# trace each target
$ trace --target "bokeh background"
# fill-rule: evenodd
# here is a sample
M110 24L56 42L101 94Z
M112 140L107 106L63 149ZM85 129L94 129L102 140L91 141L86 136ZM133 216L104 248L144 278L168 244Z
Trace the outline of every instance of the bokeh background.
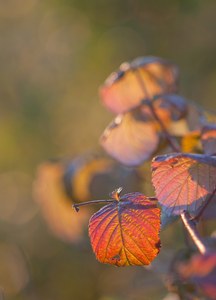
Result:
M164 283L168 261L175 249L180 248L183 237L179 234L176 240L179 227L171 228L163 233L162 238L164 249L150 271L143 268L132 268L120 269L99 264L91 251L87 234L87 225L81 242L61 238L61 233L55 234L48 225L38 202L34 200L32 189L38 166L43 162L51 158L73 158L98 147L98 138L113 116L101 105L98 96L98 88L105 78L123 62L139 56L152 55L170 59L178 65L181 73L180 92L186 97L193 100L209 109L216 109L216 23L215 18L216 4L215 0L169 0L159 1L137 0L52 0L0 0L0 171L0 299L19 300L65 300L69 299L90 300L132 300L177 299L168 295ZM61 222L61 210L54 222ZM67 205L67 210L71 210L71 204Z

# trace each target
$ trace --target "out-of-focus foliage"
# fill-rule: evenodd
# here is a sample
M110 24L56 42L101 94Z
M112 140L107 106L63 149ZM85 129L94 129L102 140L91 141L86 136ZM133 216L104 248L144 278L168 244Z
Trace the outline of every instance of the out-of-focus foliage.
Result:
M178 67L161 58L148 56L146 57L141 57L137 58L131 62L122 63L118 71L111 74L106 80L104 84L100 89L100 95L103 102L106 107L115 113L118 114L126 112L140 105L142 100L151 99L158 95L163 94L174 93L177 91L178 75ZM141 80L142 86L140 83Z
M61 164L55 163L45 163L39 167L36 183L35 181L34 186L34 190L35 200L37 201L41 208L42 213L50 228L54 233L58 237L63 240L70 242L71 241L76 242L80 240L82 236L83 228L87 223L89 216L89 211L85 208L81 211L80 216L76 215L71 208L71 203L70 199L65 190L63 182L64 170Z
M180 276L185 280L196 284L200 287L203 292L204 296L208 296L211 299L216 299L216 284L215 280L216 276L216 266L215 268L216 262L216 256L213 252L205 255L194 255L188 263L183 263L179 264L178 269Z
M200 130L196 130L191 132L190 132L186 134L186 135L182 137L180 144L181 146L182 152L191 153L196 153L201 152L201 145L200 138L201 132Z
M66 0L9 0L0 2L0 105L0 192L0 297L4 294L6 299L13 300L46 299L121 300L162 299L166 294L162 281L165 268L159 257L155 262L162 276L157 276L143 269L119 270L97 264L86 240L75 247L63 242L51 234L32 196L31 189L37 167L41 162L53 157L72 157L96 146L99 135L110 119L110 115L100 106L97 95L97 90L108 74L123 61L129 61L136 56L153 55L168 58L178 64L183 75L180 81L182 94L203 104L208 108L215 109L215 99L216 95L215 82L216 78L215 1L186 0L144 1ZM163 233L170 242L164 245L168 254L170 248L178 248L182 238L177 224ZM62 217L59 212L59 224ZM148 186L145 180L144 189Z
M138 171L124 167L110 158L100 154L89 153L84 155L80 156L69 162L63 161L54 161L46 162L40 165L37 172L36 178L33 185L33 190L34 198L38 204L47 223L53 234L65 241L73 243L80 241L83 237L84 230L87 226L90 215L93 209L88 207L83 208L78 216L72 209L72 204L87 201L93 199L101 199L105 195L109 196L107 189L113 190L116 186L120 186L124 187L126 191L133 191L141 189L141 180Z

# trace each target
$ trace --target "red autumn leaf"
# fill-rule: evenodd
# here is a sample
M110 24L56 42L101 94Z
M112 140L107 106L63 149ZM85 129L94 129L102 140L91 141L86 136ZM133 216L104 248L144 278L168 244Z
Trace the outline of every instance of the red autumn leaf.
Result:
M204 152L209 155L216 155L216 124L211 124L204 126L202 131L201 140Z
M160 211L156 206L156 205L150 198L146 197L140 193L128 193L112 203L103 207L91 217L89 225L89 233L93 250L98 260L103 263L112 264L118 266L141 265L148 265L158 255L160 248L160 240L159 236L160 224Z
M181 263L178 267L179 274L181 275L182 279L191 281L196 284L198 284L206 296L208 296L210 299L215 300L216 298L216 254L214 253L207 253L209 254L202 255L198 254L193 256L191 260L187 263Z
M152 163L152 181L156 191L156 195L163 209L169 215L176 215L180 214L185 210L189 211L192 214L196 214L201 205L205 202L216 187L216 158L197 154L180 154L172 154L155 157Z
M130 112L123 115L118 115L115 119L105 130L100 140L101 145L106 151L110 155L122 163L129 166L133 166L138 165L144 161L150 158L154 151L156 150L159 143L159 137L153 122L151 119L149 121L149 116L138 110L134 110L133 112Z
M177 90L178 72L177 67L166 60L156 57L142 57L136 59L130 63L123 63L118 71L110 75L100 89L100 95L105 106L112 111L117 114L125 112L141 104L142 99L151 98L158 94L171 93L175 92ZM146 87L143 89L142 84Z

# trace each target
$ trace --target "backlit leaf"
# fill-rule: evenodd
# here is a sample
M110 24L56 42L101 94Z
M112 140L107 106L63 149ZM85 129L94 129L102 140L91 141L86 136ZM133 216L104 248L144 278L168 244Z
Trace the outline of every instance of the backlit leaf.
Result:
M100 89L100 95L105 106L112 111L117 114L125 112L141 104L142 99L151 98L158 94L171 93L175 92L177 90L178 72L177 67L166 60L156 57L142 57L136 59L130 63L123 63L117 72L111 74ZM145 87L144 91L139 80L138 75Z
M150 158L154 151L156 150L159 143L159 137L153 121L147 119L150 117L141 112L137 110L134 111L122 115L118 115L115 119L105 130L100 140L101 145L106 151L110 155L122 163L129 166L133 166L141 164L144 161Z
M89 224L89 233L93 250L98 260L103 263L112 264L118 266L141 265L149 265L159 252L160 248L159 230L160 228L160 211L152 200L139 193L130 193L123 196L117 201L103 207L91 217Z
M197 213L200 207L207 199L216 187L216 157L211 157L199 154L183 154L172 154L155 157L152 163L152 181L155 188L158 200L168 215L177 215L181 213L185 210L189 211L193 215Z
M210 299L215 300L216 298L216 254L214 253L207 253L209 254L202 255L198 254L194 255L188 263L181 263L178 268L178 270L182 278L182 279L191 281L192 282L199 285L200 289L201 288L205 295L209 297Z
M212 155L216 155L216 124L211 124L204 126L202 131L201 140L205 154Z

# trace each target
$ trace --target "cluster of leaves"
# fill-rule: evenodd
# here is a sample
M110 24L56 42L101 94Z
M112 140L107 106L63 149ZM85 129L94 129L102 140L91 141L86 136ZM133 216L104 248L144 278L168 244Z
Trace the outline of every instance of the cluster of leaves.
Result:
M155 189L155 197L148 197L140 193L130 193L120 196L121 189L115 190L111 195L111 199L99 201L109 203L91 217L89 224L89 233L93 250L99 262L112 264L117 266L140 265L148 265L158 255L161 246L160 239L160 231L164 225L179 217L181 218L186 230L191 237L199 252L188 262L179 265L176 271L182 280L193 281L201 288L203 293L212 299L216 299L216 275L215 252L201 237L196 225L201 219L216 218L216 131L215 116L198 107L178 94L178 68L172 63L157 57L144 57L121 65L118 71L111 74L100 89L100 94L103 104L117 116L105 130L100 139L100 143L107 153L120 162L128 166L138 166L148 160L152 159L152 183ZM74 204L76 211L86 203Z
M94 199L100 199L105 194L107 194L117 186L125 186L127 191L137 191L140 187L141 180L139 170L130 169L120 164L111 158L101 153L90 152L79 156L71 160L51 160L41 164L38 168L36 179L34 183L34 197L41 209L41 211L52 233L62 240L73 243L77 242L81 240L85 231L89 218L93 211L91 206L83 208L78 216L74 212L71 208L71 203L80 203Z

